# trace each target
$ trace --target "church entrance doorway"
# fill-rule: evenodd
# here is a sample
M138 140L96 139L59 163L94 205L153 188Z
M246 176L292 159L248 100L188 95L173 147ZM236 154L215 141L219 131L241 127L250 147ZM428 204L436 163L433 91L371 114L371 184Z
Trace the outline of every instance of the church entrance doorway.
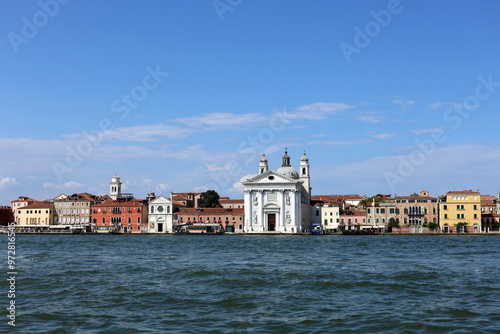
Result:
M275 231L276 225L276 214L272 213L271 213L269 214L268 215L268 231Z

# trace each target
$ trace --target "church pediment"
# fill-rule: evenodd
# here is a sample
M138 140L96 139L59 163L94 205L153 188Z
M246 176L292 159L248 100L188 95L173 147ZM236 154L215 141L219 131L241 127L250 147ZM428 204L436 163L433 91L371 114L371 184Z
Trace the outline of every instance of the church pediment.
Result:
M274 171L268 171L257 175L243 182L242 181L243 185L258 184L293 184L302 183L302 181L296 180L279 174Z
M150 201L150 204L171 204L171 201L163 196L161 194L159 197L155 198L155 199Z

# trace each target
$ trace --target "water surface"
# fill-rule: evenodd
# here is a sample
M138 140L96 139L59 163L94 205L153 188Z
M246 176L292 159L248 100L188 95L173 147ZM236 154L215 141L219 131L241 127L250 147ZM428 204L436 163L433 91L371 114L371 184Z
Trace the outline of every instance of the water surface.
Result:
M18 235L16 240L18 269L16 303L17 309L16 330L23 333L322 333L491 333L500 331L500 281L499 236L224 236ZM6 332L12 329L4 319L0 329ZM8 291L7 281L1 280L2 291ZM5 292L2 305L7 306L8 300Z

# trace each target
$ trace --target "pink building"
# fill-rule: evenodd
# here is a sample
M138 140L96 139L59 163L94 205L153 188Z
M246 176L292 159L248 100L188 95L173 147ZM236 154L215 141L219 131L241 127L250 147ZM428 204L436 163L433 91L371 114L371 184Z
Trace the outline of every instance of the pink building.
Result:
M353 214L349 215L348 214L344 214L340 216L340 229L343 230L356 230L361 228L364 226L368 226L367 221L366 213L365 213L361 212L353 212Z
M231 199L228 197L220 197L219 202L224 209L231 208L244 208L244 199Z

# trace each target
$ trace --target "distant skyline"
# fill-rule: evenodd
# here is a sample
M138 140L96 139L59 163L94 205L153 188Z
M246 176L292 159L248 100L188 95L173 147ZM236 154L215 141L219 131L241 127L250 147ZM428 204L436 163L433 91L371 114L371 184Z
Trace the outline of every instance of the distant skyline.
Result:
M39 1L4 1L1 12L0 75L0 205L8 205L20 195L41 200L78 192L106 194L112 175L121 176L125 191L144 199L147 193L198 192L214 188L222 197L243 198L241 180L257 173L259 158L265 152L271 169L278 169L286 147L296 170L304 150L310 159L312 194L407 195L427 189L433 197L451 190L477 189L483 194L496 195L500 190L500 146L497 138L500 100L500 23L498 19L500 4L496 1L326 1L285 0L271 1L84 1L43 0Z

